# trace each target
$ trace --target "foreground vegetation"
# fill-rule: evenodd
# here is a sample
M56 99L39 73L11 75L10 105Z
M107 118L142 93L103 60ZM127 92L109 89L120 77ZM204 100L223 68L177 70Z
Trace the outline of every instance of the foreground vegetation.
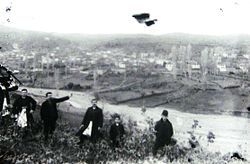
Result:
M47 144L45 143L41 134L41 124L36 124L36 129L33 133L34 135L22 139L22 132L13 126L10 126L7 132L2 125L0 129L1 134L0 143L0 163L70 163L138 163L158 163L162 162L185 163L234 163L245 162L244 159L232 159L230 153L223 155L219 152L215 153L210 152L200 145L198 140L199 136L194 136L194 132L199 123L195 120L193 125L190 125L189 138L186 139L189 145L184 146L184 144L177 141L175 145L165 147L159 151L157 156L153 158L151 152L154 142L155 137L153 129L153 120L149 119L147 122L150 127L143 130L137 126L137 122L130 120L126 121L126 140L122 148L113 149L110 145L107 132L112 122L111 120L105 122L102 133L104 138L95 145L87 141L80 147L77 145L78 139L75 135L77 129L72 127L67 123L60 121L54 135ZM216 137L211 132L208 136L208 142L211 144Z

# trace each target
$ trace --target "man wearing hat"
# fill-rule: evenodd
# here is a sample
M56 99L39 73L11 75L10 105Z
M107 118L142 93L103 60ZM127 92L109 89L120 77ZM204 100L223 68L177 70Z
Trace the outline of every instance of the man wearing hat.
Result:
M153 155L155 156L157 154L157 150L162 147L166 145L169 145L171 141L171 137L173 136L173 128L171 123L168 119L168 112L167 110L163 110L162 115L161 114L162 118L156 123L155 127L156 135L156 140L153 149Z

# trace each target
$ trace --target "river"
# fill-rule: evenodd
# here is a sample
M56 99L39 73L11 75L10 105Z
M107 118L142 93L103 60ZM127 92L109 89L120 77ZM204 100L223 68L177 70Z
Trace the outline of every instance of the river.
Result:
M224 154L237 151L241 153L246 158L250 161L250 119L248 118L228 115L200 114L186 113L173 109L167 109L169 112L169 119L172 123L174 128L174 137L178 139L178 141L183 142L185 145L190 135L186 131L192 131L192 125L194 120L198 120L199 127L193 130L196 136L200 136L199 140L202 146L210 151L215 152L220 152ZM139 126L142 128L147 127L146 120L147 118L151 118L155 121L159 120L163 109L163 107L149 108L143 115L140 108L132 107L125 105L115 105L109 104L105 102L98 102L98 105L102 108L104 112L115 113L119 113L123 116L137 121ZM94 97L87 93L68 91L61 91L51 90L55 96L63 96L73 94L69 101L71 105L75 107L74 109L69 109L63 112L78 113L74 116L76 121L79 125L86 108L86 107L90 106L90 100ZM44 95L49 89L28 88L29 92L39 95ZM210 131L215 134L215 138L214 143L207 143L207 135Z

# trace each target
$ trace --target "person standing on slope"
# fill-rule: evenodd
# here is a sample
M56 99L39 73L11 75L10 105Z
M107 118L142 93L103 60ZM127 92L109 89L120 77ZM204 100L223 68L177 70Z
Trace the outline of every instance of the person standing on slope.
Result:
M97 99L93 99L91 100L92 106L88 108L83 119L82 124L80 129L77 133L77 137L78 135L80 139L79 145L80 144L85 140L83 139L87 137L82 134L86 131L89 126L91 126L90 133L90 138L91 142L96 143L96 142L101 136L100 129L102 128L103 124L103 113L102 109L97 106Z
M52 98L52 94L51 92L47 92L46 95L46 99L42 104L40 114L41 118L43 122L44 129L44 138L46 142L48 139L48 134L53 135L53 133L56 127L56 122L58 118L57 102L58 103L65 101L69 99L69 96L64 97L60 98Z
M13 104L13 109L12 113L15 115L20 115L24 109L25 111L26 119L24 120L28 121L26 123L27 127L25 131L25 136L27 133L27 128L31 130L31 131L33 130L33 126L34 120L32 113L35 111L37 103L32 97L28 96L28 90L26 89L22 89L21 92L21 96L16 99Z
M171 123L168 119L168 112L167 110L163 110L162 115L161 114L162 118L156 123L155 127L156 135L156 140L153 149L153 155L155 156L157 154L157 150L160 148L166 146L164 145L169 145L171 141L171 137L173 136L173 128Z

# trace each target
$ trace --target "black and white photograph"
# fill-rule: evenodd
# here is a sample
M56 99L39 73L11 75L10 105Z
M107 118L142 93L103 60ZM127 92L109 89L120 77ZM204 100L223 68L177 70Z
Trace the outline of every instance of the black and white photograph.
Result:
M0 0L0 164L142 164L246 164L250 162L250 0L245 0Z

